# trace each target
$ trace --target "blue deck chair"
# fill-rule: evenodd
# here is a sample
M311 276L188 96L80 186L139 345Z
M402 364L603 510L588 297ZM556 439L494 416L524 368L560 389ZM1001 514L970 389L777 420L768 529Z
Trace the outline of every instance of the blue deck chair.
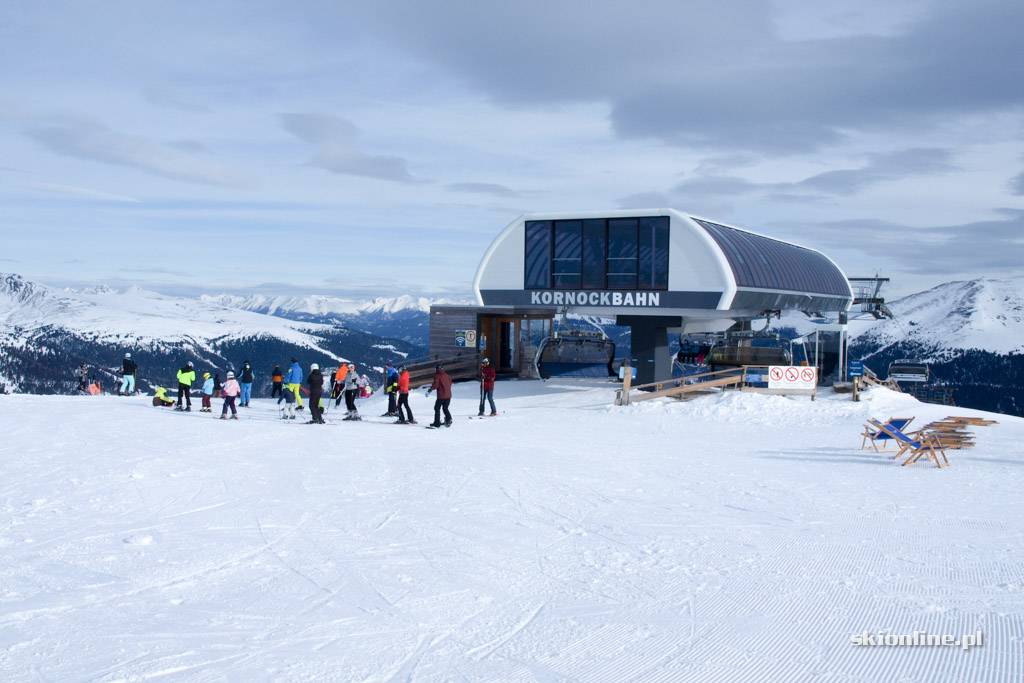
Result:
M889 434L877 428L874 423L878 422L874 420L869 420L869 424L866 425L863 433L862 450L866 449L866 444L870 441L872 447L878 452L889 450L887 447L890 443L897 444L897 440ZM897 417L888 419L884 424L889 425L900 431L904 431L906 427L914 418L912 417L907 418ZM881 443L882 449L879 448L879 443Z
M926 455L935 462L936 466L940 468L944 466L939 460L938 455L942 456L945 466L949 464L942 445L934 436L923 430L917 433L915 438L909 437L900 430L876 420L868 420L880 430L890 435L901 446L894 459L906 454L908 458L900 465L905 466L914 463L924 455Z

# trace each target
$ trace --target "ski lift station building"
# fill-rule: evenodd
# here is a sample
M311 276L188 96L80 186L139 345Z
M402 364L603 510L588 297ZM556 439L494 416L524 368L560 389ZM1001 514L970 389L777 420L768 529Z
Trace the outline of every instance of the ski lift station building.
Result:
M522 372L531 364L530 341L563 312L608 318L631 328L632 356L636 363L638 383L651 382L671 377L668 333L724 331L737 322L764 319L794 311L813 313L845 312L854 298L848 279L836 263L819 251L670 209L643 210L522 215L511 223L491 242L478 267L473 285L479 306L435 306L431 308L430 352L439 356L454 355L457 333L471 331L472 345L490 357L500 372Z

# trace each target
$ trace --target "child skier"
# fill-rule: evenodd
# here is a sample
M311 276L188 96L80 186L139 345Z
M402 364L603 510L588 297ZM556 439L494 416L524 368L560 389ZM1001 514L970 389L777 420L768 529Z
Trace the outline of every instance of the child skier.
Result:
M232 371L228 371L227 375L227 379L222 389L224 400L222 411L221 419L226 419L229 406L232 413L231 419L238 419L235 403L236 398L240 395L241 389Z
M295 416L294 412L295 396L293 392L289 391L281 391L278 398L278 403L279 407L282 401L286 404L280 408L281 414L281 419L289 419L294 420Z
M204 378L204 382L202 388L202 412L212 412L212 406L211 401L214 389L214 381L209 372L205 372L203 376Z

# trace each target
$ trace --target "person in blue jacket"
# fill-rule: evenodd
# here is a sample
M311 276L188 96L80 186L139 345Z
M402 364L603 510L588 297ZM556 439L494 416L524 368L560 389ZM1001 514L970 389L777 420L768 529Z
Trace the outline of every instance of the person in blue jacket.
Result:
M382 416L395 417L398 415L397 410L397 399L399 374L396 368L390 363L385 363L385 380L384 384L388 399L388 411Z
M298 410L303 410L303 403L300 391L303 378L303 372L296 358L292 358L292 364L289 369L285 378L289 391L293 392L296 400Z

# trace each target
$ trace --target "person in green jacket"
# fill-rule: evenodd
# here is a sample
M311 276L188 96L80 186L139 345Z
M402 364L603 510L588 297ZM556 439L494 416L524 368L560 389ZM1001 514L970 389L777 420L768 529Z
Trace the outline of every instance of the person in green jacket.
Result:
M192 383L195 381L196 377L192 362L190 360L186 365L177 372L178 385L178 396L176 410L183 410L182 405L183 396L187 406L183 409L186 411L191 411L191 401L190 392Z
M153 406L164 407L174 405L174 401L170 399L166 396L166 389L159 386L155 388L155 394L152 402Z

